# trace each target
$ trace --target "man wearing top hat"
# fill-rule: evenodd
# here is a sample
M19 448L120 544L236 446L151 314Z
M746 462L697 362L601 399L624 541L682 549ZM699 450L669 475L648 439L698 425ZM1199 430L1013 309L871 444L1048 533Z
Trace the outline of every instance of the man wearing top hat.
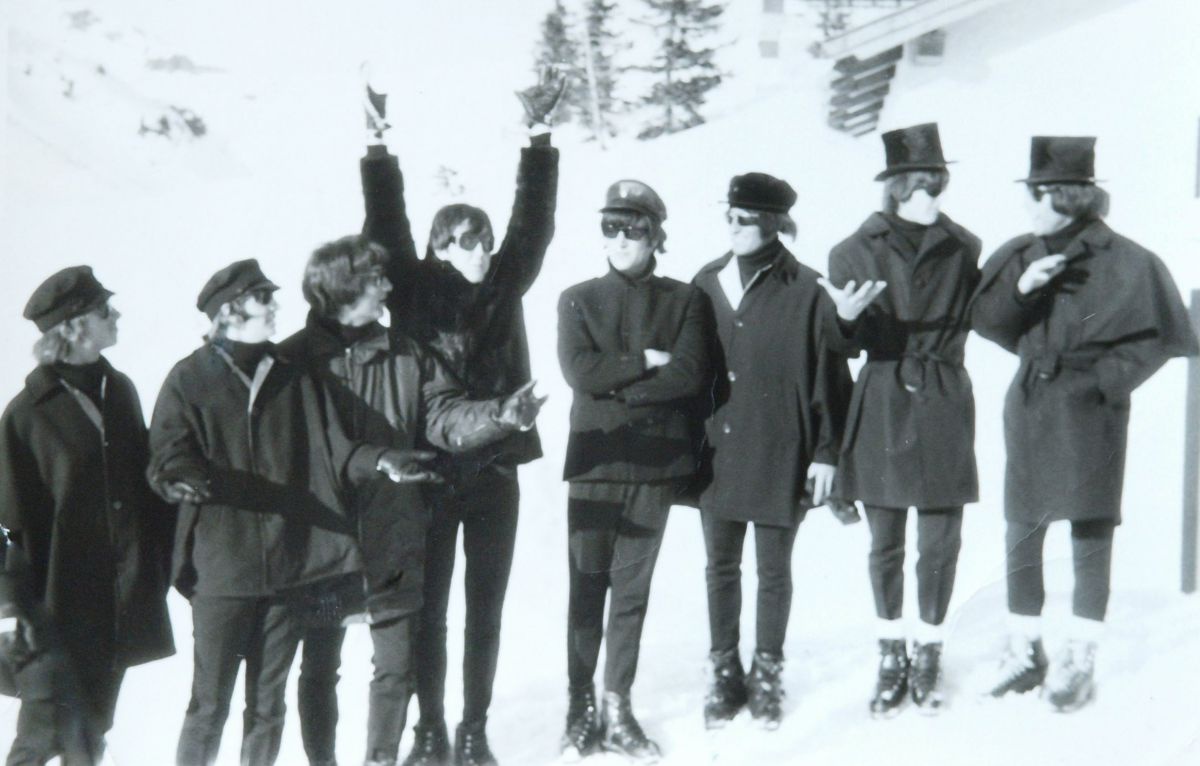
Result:
M361 562L342 503L343 487L385 473L395 480L422 480L426 473L405 450L364 447L348 442L315 380L273 346L276 287L253 259L235 262L214 274L201 291L196 305L213 323L204 345L174 366L161 389L150 424L150 484L167 500L180 505L172 569L173 584L191 602L195 658L192 691L177 750L178 765L205 766L215 761L239 665L245 659L247 695L240 763L257 766L273 764L278 753L283 725L285 683L302 631L280 591L361 570Z
M679 487L694 476L693 422L697 398L708 385L708 299L697 287L655 275L656 252L664 252L666 208L654 189L636 180L621 180L609 187L600 222L609 273L566 289L559 300L558 353L563 373L574 394L564 476L570 483L568 507L570 597L568 624L569 712L561 749L571 756L585 756L602 747L644 762L658 758L658 746L645 736L632 712L630 698L653 572L669 511ZM593 683L602 637L606 642L602 722L597 714ZM604 627L605 595L611 591L608 626Z
M144 475L148 461L147 433L137 392L129 378L112 367L102 352L117 343L119 312L108 302L112 295L85 265L55 272L34 291L23 312L42 334L32 349L38 364L0 419L0 527L12 538L6 555L0 554L20 630L0 640L17 666L16 683L21 702L8 766L41 765L58 755L64 764L87 766L101 761L126 669L175 653L166 602L167 576L175 514L151 489Z
M721 726L747 704L754 719L773 729L781 720L783 647L792 594L790 559L796 532L809 507L825 503L832 487L851 386L846 360L828 346L834 306L818 283L819 274L798 262L777 238L780 233L793 234L796 226L788 214L797 197L787 182L760 172L733 177L726 202L731 251L701 269L694 280L712 302L717 325L712 355L712 410L706 423L705 465L711 474L699 500L706 546L712 677L705 707L706 726ZM749 678L744 675L740 654L741 560L747 526L753 522L758 573L756 646Z
M940 708L941 629L954 585L964 504L979 500L974 448L974 405L971 383L963 365L970 299L979 280L980 239L939 211L949 176L935 122L883 133L887 167L875 177L883 183L883 211L872 213L856 232L831 250L827 287L838 308L839 325L844 331L850 356L865 350L868 357L856 380L839 467L838 495L862 502L871 533L869 571L879 625L880 664L871 710L875 716L896 713L908 694L925 713ZM917 593L920 614L910 666L903 621L905 530L909 507L917 508Z
M1071 712L1094 697L1094 658L1107 608L1114 529L1120 520L1130 394L1171 357L1197 354L1199 349L1181 298L1165 266L1155 255L1104 224L1110 198L1095 182L1093 137L1033 137L1030 174L1020 181L1033 230L1006 243L986 261L973 306L973 325L978 332L1019 356L1020 364L1005 401L1006 476L1005 503L1010 638L990 694L1021 693L1040 686L1054 709ZM1042 549L1048 524L1060 520L1070 521L1075 580L1069 638L1051 666L1042 645L1040 620L1044 599Z

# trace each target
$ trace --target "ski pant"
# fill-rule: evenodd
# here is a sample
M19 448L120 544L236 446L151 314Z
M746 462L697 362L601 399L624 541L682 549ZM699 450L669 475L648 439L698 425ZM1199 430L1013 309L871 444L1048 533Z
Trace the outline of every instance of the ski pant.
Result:
M278 755L284 722L286 681L302 632L290 609L282 601L265 597L225 597L198 595L192 597L194 649L194 669L192 691L177 749L178 766L210 766L216 759L239 666L245 658L245 704L241 758L242 766L271 766Z
M706 577L708 596L711 650L715 652L734 650L739 646L741 603L741 567L744 539L749 522L718 519L702 510L701 514L707 555ZM804 518L802 513L795 524L787 527L771 526L754 523L754 533L758 580L756 615L756 650L775 656L782 656L792 596L791 556L800 521Z
M918 603L921 620L932 625L940 625L945 620L954 584L958 557L961 545L962 506L950 508L917 509L917 539L918 559L916 567ZM878 618L890 620L899 619L902 615L904 595L904 572L907 508L885 508L868 505L864 507L871 534L868 568Z
M568 626L568 682L573 689L592 685L602 639L607 636L604 690L628 696L636 674L641 635L646 614L652 577L674 492L671 484L578 483L571 483L568 503L569 591ZM611 589L607 632L604 627L605 600Z
M65 651L47 650L31 660L17 674L18 689L22 696L16 724L15 736L6 761L7 766L41 766L59 755L63 766L93 766L101 761L105 747L104 735L111 729L119 691L125 670L108 670L99 662L87 672L77 672L80 666Z
M370 684L367 729L367 745L368 761L393 762L397 758L402 735L406 724L408 706L414 690L414 639L417 617L412 615L385 621L371 626L371 635L374 651L372 659L374 671Z
M1110 520L1071 521L1071 533L1074 574L1073 615L1094 620L1104 620L1110 591L1112 546L1115 524ZM1006 531L1007 555L1007 591L1009 611L1017 615L1036 616L1041 614L1045 599L1043 575L1043 549L1048 523L1032 524L1009 520Z
M343 627L310 627L305 630L302 643L301 660L297 690L297 704L302 740L306 756L311 764L332 763L335 759L336 729L339 717L337 694L342 645L346 634Z
M462 526L465 560L466 615L463 667L464 701L462 723L480 727L486 722L497 665L502 610L513 558L519 506L519 490L515 469L489 469L467 488L453 490L433 488L427 495L432 517L426 538L424 595L416 643L417 669L417 692L422 723L430 725L444 723L445 676L447 671L446 618L456 551L458 528Z

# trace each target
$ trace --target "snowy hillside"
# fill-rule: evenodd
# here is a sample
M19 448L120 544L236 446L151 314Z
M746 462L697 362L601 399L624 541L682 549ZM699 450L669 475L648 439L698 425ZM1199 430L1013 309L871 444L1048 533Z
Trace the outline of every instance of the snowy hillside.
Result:
M357 158L363 150L357 67L368 57L392 94L393 149L401 158L419 242L438 206L462 198L481 205L504 226L522 134L513 90L528 85L532 45L549 0L354 1L320 4L225 0L11 0L2 5L7 28L1 239L6 266L0 295L0 399L7 402L21 387L35 331L19 314L34 285L60 266L91 263L121 311L121 341L108 357L134 378L148 412L166 369L195 346L204 327L194 297L209 274L234 259L256 256L281 290L280 336L300 327L306 308L298 288L304 260L316 245L360 228ZM967 349L977 400L977 448L984 502L967 509L946 661L952 708L936 720L910 712L876 723L865 712L876 664L865 523L843 529L824 511L813 512L797 537L783 727L767 734L742 721L713 736L700 725L707 637L703 545L695 511L675 509L658 565L634 700L644 726L663 746L668 764L1192 764L1200 755L1194 692L1200 679L1200 601L1177 594L1184 364L1174 361L1134 396L1124 523L1117 533L1110 624L1098 657L1097 703L1074 716L1056 716L1035 698L983 704L972 695L973 676L997 651L1004 614L1001 403L1016 361L974 336ZM563 133L558 228L543 273L525 301L535 376L551 398L540 421L547 458L522 469L522 516L489 733L497 756L508 766L553 762L565 712L566 486L559 481L570 397L555 359L555 305L562 288L603 271L597 211L608 183L627 176L648 181L663 195L669 214L661 272L685 279L726 249L721 200L731 174L760 169L788 179L799 191L797 255L822 271L828 250L877 206L882 152L876 134L854 140L824 127L829 62L812 61L773 93L735 77L715 101L711 124L658 142L616 141L606 152ZM883 129L937 119L953 171L946 212L982 236L986 253L1025 227L1015 180L1027 170L1028 136L1037 132L1098 134L1098 171L1113 195L1112 226L1160 253L1185 292L1200 287L1200 209L1194 195L1196 118L1200 113L1200 4L1192 0L1014 0L950 29L945 63L936 68L902 67L883 115ZM172 596L178 655L129 673L110 740L113 761L121 766L170 764L190 685L191 627L188 604ZM339 756L343 765L361 761L371 649L365 629L354 628L344 649ZM1046 544L1049 642L1055 647L1059 617L1068 613L1071 566L1066 529L1054 528ZM452 727L460 707L461 587L455 584L447 704ZM727 67L750 70L755 18L737 1L742 40L727 53ZM290 711L280 764L303 764L296 717ZM236 705L226 730L220 764L236 764L241 725ZM0 698L0 749L10 740L18 705ZM745 587L753 588L753 551L747 548ZM753 636L753 609L746 609L742 635ZM189 114L204 122L200 137L186 124Z

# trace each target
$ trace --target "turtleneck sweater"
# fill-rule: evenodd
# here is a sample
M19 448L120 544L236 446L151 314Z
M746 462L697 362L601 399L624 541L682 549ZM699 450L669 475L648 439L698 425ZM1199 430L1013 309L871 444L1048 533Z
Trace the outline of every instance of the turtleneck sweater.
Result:
M253 378L258 365L263 358L273 349L273 344L269 341L254 343L246 343L223 338L215 341L213 344L228 354L237 368L247 376Z
M105 373L105 366L102 361L98 360L94 362L80 365L58 362L53 364L52 368L59 377L72 387L86 394L98 407L101 403L102 398L101 394L102 384Z
M779 240L775 238L755 250L748 253L736 256L743 289L747 286L755 274L773 264L778 253Z

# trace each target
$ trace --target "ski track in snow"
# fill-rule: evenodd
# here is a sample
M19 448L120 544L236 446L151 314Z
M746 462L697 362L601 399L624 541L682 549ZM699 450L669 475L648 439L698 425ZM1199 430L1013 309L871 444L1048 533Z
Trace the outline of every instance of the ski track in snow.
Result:
M3 151L5 279L0 280L0 354L15 361L0 376L4 401L20 389L34 332L19 312L35 284L56 268L86 261L116 294L123 336L110 358L138 384L148 414L166 369L195 346L204 327L192 301L207 276L233 259L255 256L281 285L280 337L302 324L305 308L298 286L304 259L314 246L360 227L358 63L370 56L393 93L393 146L405 168L412 222L421 244L434 210L457 197L435 180L445 166L501 228L507 219L521 133L512 89L526 85L533 35L548 2L513 5L453 0L420 9L377 0L301 14L291 3L211 0L201 8L139 0L94 5L94 24L70 30L64 14L93 4L10 2ZM707 638L703 544L695 511L674 509L657 569L633 703L641 722L664 749L663 764L1193 764L1200 752L1194 695L1200 676L1200 602L1177 594L1184 364L1173 361L1135 396L1127 468L1126 521L1117 533L1109 624L1097 661L1098 700L1075 715L1055 715L1036 697L981 702L974 691L1004 636L1001 401L1016 364L1012 357L973 336L967 365L975 382L982 503L967 509L944 666L950 709L933 719L908 708L893 720L873 722L865 712L876 664L865 523L844 528L819 509L802 525L794 556L795 594L787 646L785 721L778 731L764 734L744 714L721 731L704 732L701 720ZM563 152L557 235L526 305L534 372L549 399L540 424L547 458L521 469L522 512L489 732L494 752L505 765L554 763L565 710L566 492L560 476L570 397L555 359L555 300L564 287L602 272L596 211L611 180L636 176L654 185L669 205L667 250L659 271L684 280L726 247L721 203L729 175L759 168L789 179L799 192L797 256L822 271L829 247L851 231L879 201L872 178L883 158L874 134L858 142L824 128L827 64L797 65L786 89L765 92L737 79L714 98L712 123L649 145L618 139L603 153L568 127L555 133ZM1200 221L1192 195L1195 110L1180 109L1180 85L1200 83L1200 64L1186 35L1162 35L1163 28L1196 29L1200 10L1189 0L1060 0L1052 24L1040 23L1033 0L1017 0L953 28L941 69L902 68L884 113L884 128L938 119L948 157L959 160L947 198L947 212L983 237L987 254L1024 225L1013 179L1026 169L1029 134L1099 134L1098 163L1114 197L1112 224L1162 255L1183 290L1200 284ZM170 764L190 685L191 627L187 604L171 595L178 655L128 672L110 742L112 763ZM371 648L366 629L351 628L343 654L339 759L345 765L362 759ZM1071 567L1067 529L1058 524L1047 537L1047 642L1053 656L1070 602ZM210 129L199 141L136 135L140 119L174 105L193 109ZM449 726L461 708L461 565L450 612ZM293 676L280 765L302 764ZM239 684L219 763L236 764L241 729ZM752 650L754 561L747 546L743 655ZM199 73L151 71L144 62L179 54L196 63ZM0 748L11 738L18 703L0 699ZM1147 39L1135 68L1122 56L1091 56ZM750 68L752 40L727 52L729 69ZM596 756L589 764L622 764L616 756Z

